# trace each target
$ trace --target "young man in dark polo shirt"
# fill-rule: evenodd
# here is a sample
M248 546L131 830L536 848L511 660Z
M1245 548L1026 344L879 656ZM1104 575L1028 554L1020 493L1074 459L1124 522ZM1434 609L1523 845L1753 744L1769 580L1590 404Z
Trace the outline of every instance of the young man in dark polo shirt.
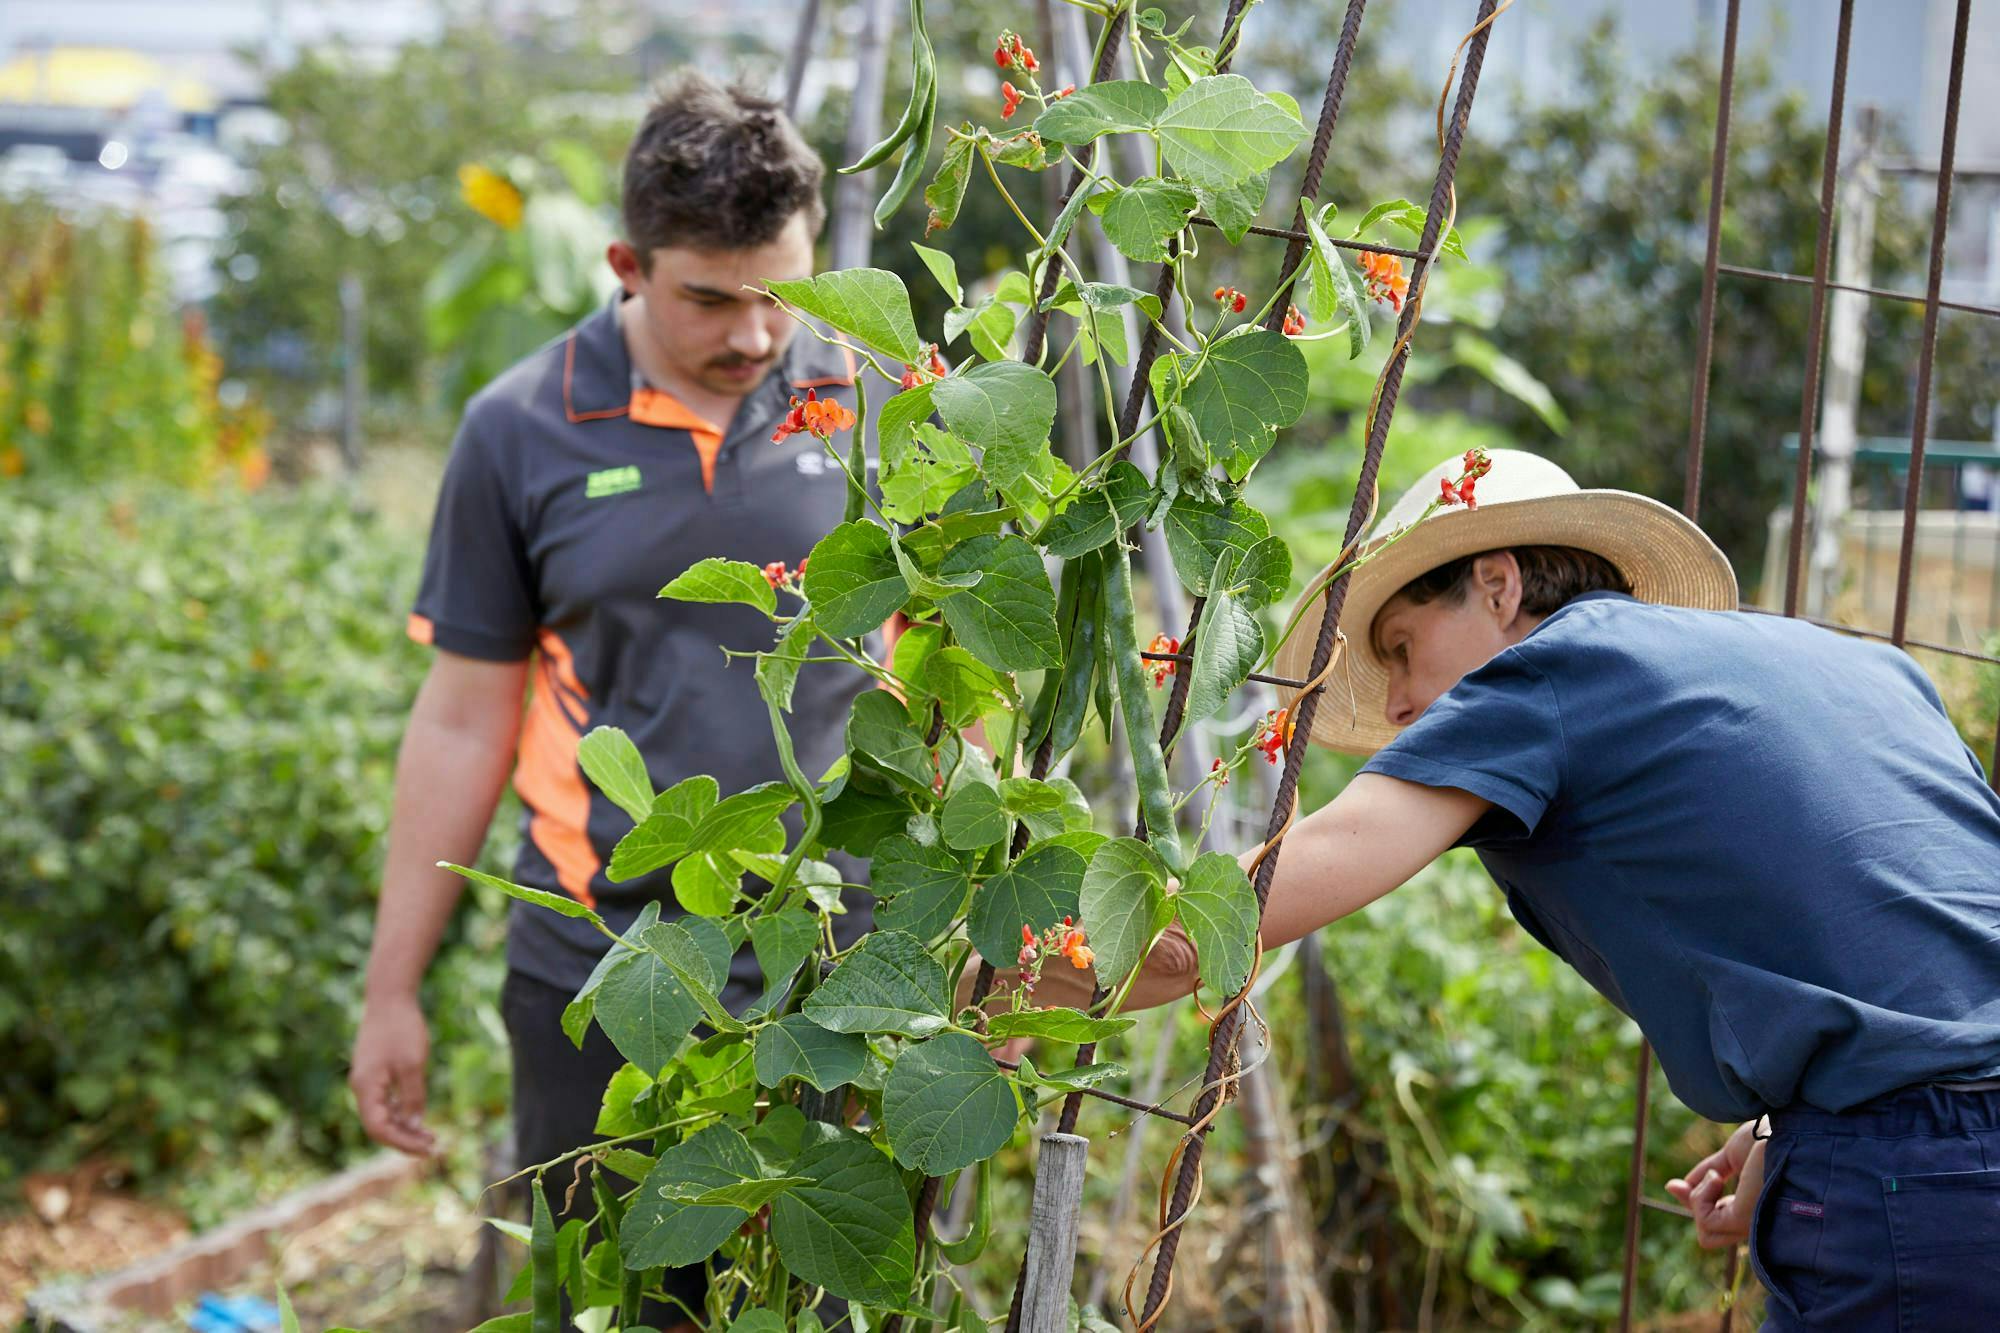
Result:
M437 649L401 748L383 889L351 1079L368 1133L412 1154L430 1150L434 1136L422 1125L429 1037L417 990L463 882L435 864L476 857L510 766L526 813L514 880L588 903L621 932L649 900L679 916L667 871L613 885L604 870L630 820L587 782L575 757L578 740L596 725L622 726L640 748L656 790L708 773L725 793L784 777L750 665L722 654L770 647L769 621L748 608L659 600L660 586L706 556L796 566L843 516L847 482L810 433L771 439L793 396L810 388L853 407L854 364L745 287L812 275L823 167L774 103L691 76L675 81L644 119L624 163L623 238L607 254L622 290L600 310L499 377L469 403L447 466L409 633ZM541 1162L591 1141L602 1090L623 1060L596 1027L579 1051L559 1029L560 1013L604 952L604 938L581 922L514 904L502 1006L514 1055L514 1114L520 1163ZM800 765L820 773L842 752L846 713L868 677L842 664L810 664L800 674L790 723ZM747 947L735 960L722 1002L738 1011L761 991L761 976ZM851 943L872 921L866 896L853 894L835 935ZM670 1275L668 1290L701 1308L700 1267ZM660 1310L648 1322L673 1327L679 1316Z

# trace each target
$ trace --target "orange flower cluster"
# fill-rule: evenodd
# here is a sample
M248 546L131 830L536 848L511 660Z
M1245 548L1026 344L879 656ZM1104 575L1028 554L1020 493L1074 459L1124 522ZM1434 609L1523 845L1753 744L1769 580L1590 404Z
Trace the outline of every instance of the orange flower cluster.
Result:
M1304 316L1295 305L1288 305L1282 328L1284 336L1297 336L1303 334L1307 327L1307 322Z
M928 354L928 366L922 369L906 362L904 373L900 381L900 389L907 390L946 376L948 368L939 354L936 344L927 344L925 349Z
M834 432L851 428L857 420L853 411L836 400L817 400L816 389L808 389L805 399L792 397L790 411L774 432L772 442L779 442L796 433L809 433L822 440L829 439Z
M1409 284L1398 256L1364 250L1357 261L1364 275L1370 297L1389 305L1393 309L1399 311L1407 294Z
M1466 452L1462 461L1462 475L1456 482L1448 478L1440 478L1441 489L1440 502L1446 506L1462 503L1470 510L1477 507L1474 488L1477 480L1491 470L1491 459L1483 449L1475 448Z
M1023 93L1010 82L1003 82L1002 89L1002 119L1009 119L1018 110L1023 98Z
M1270 710L1260 723L1254 747L1264 753L1268 763L1275 764L1279 762L1277 754L1291 743L1296 724L1288 719L1289 709Z
M996 64L1000 69L1017 68L1031 75L1039 70L1039 63L1031 49L1024 44L1018 34L1008 30L1000 34L994 53Z
M1148 646L1147 652L1163 654L1179 653L1180 649L1180 641L1176 638L1163 633L1156 634ZM1163 687L1166 677L1177 674L1177 663L1172 661L1159 661L1152 664L1153 681L1155 688Z
M777 588L792 580L804 578L809 557L802 560L796 570L789 570L783 561L773 561L762 567L761 572L771 587Z
M1219 304L1240 314L1246 309L1247 301L1245 294L1232 287L1218 287L1213 293L1213 299Z
M1089 947L1085 931L1075 927L1072 916L1065 916L1062 926L1049 928L1039 939L1029 924L1022 924L1023 945L1017 960L1023 968L1033 967L1044 953L1051 955L1059 954L1079 969L1089 967L1094 960L1094 951Z

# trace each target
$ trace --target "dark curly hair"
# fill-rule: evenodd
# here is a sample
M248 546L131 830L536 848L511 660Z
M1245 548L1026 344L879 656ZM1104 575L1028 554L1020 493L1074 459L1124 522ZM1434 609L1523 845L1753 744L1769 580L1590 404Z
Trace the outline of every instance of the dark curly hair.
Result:
M1630 583L1611 561L1597 554L1576 548L1553 546L1525 546L1501 549L1511 550L1520 569L1522 581L1521 611L1544 617L1582 593L1601 590L1630 594ZM1440 599L1454 605L1463 603L1476 562L1491 551L1464 556L1433 569L1404 585L1390 601L1401 598L1416 606Z
M797 212L805 211L810 232L816 237L826 216L821 194L824 166L776 102L739 87L725 87L699 72L684 71L663 88L635 134L624 163L621 210L626 236L648 269L653 250L674 245L705 249L743 249L770 243Z

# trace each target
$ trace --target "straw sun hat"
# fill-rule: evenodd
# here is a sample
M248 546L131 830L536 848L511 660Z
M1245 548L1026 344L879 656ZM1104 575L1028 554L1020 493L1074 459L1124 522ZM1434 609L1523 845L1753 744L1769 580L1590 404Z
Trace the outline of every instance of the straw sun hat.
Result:
M1340 620L1347 643L1316 709L1310 740L1344 752L1369 755L1393 739L1400 730L1384 719L1389 672L1372 648L1370 630L1381 607L1409 581L1463 556L1514 546L1542 545L1574 547L1598 554L1615 564L1640 600L1699 609L1734 610L1738 605L1738 585L1728 560L1700 528L1676 510L1644 496L1619 490L1582 489L1562 468L1532 453L1493 449L1491 471L1477 482L1477 509L1447 508L1432 515L1393 543L1384 544L1399 529L1413 523L1440 491L1440 480L1457 480L1464 468L1458 455L1433 467L1382 515L1361 546L1368 561L1352 573ZM1276 657L1277 674L1307 680L1320 620L1320 595L1335 566L1329 565L1314 578L1293 611L1297 626ZM1296 708L1297 692L1287 692L1286 707Z

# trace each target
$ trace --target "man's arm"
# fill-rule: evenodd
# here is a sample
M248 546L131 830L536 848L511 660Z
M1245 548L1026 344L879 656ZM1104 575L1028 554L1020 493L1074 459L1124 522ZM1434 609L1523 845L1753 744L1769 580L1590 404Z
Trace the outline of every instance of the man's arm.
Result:
M463 880L434 864L441 859L471 865L481 848L515 751L528 662L490 662L439 650L416 700L399 753L383 883L367 974L364 1010L356 1040L349 1079L366 1131L377 1141L413 1154L430 1151L435 1138L423 1125L429 1036L418 998L419 986L459 896Z
M1362 908L1401 885L1455 843L1489 806L1488 801L1456 788L1434 788L1378 774L1361 773L1328 805L1296 822L1286 835L1267 899L1260 936L1266 950L1275 949ZM1122 1009L1127 1012L1167 1003L1195 992L1198 978L1195 946L1177 921L1152 949ZM1035 995L1037 1005L1087 1005L1095 971L1052 960ZM1019 970L1011 966L999 972L1011 982ZM1247 870L1254 857L1254 849L1239 858Z

